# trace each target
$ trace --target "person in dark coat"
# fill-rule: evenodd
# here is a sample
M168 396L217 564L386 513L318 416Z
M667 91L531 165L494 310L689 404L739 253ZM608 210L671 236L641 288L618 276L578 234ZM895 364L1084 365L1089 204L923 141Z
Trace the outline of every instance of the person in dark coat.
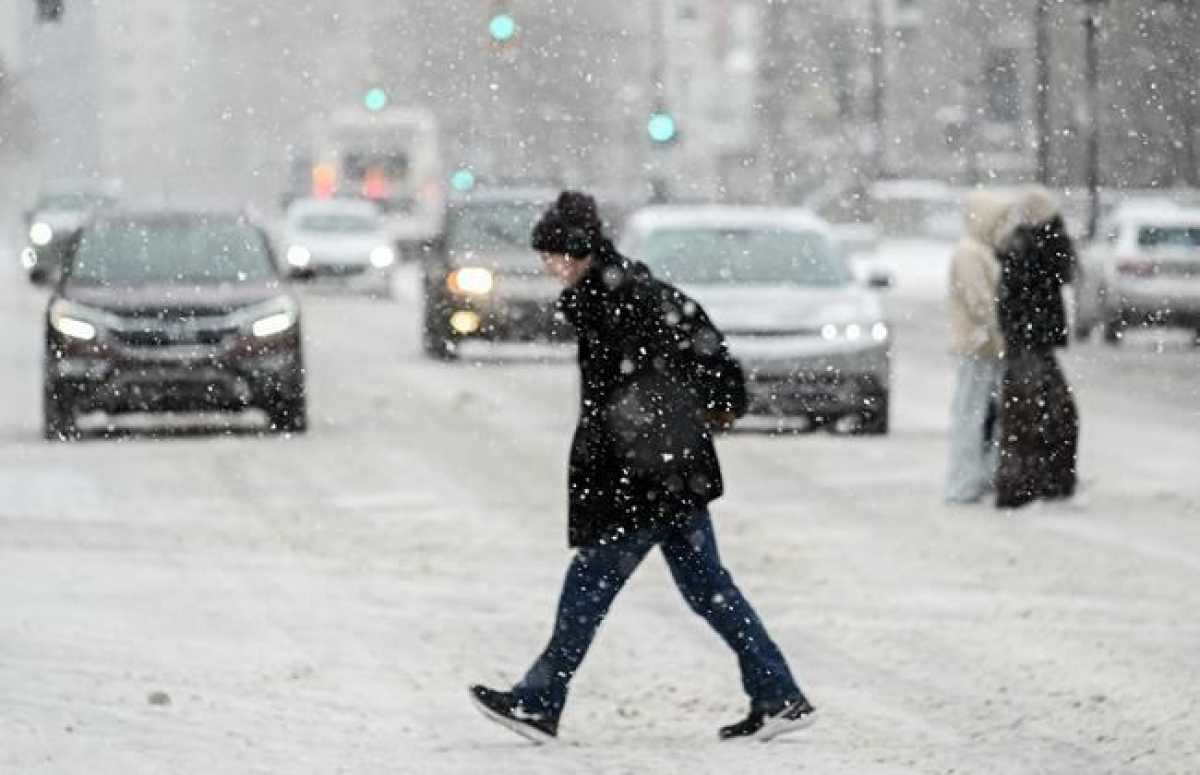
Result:
M721 562L707 505L723 493L723 481L711 434L745 412L747 400L741 366L729 355L722 335L698 304L670 285L655 279L646 266L619 255L605 234L593 198L577 192L564 192L535 226L531 245L542 254L545 270L566 285L557 305L577 331L581 392L580 414L569 457L568 542L577 551L568 569L550 642L522 680L508 692L472 685L470 698L487 717L534 741L544 742L555 737L567 690L614 598L645 556L658 546L686 603L712 626L736 655L751 708L746 720L720 729L720 739L753 738L764 740L811 725L815 711L795 682L783 656Z
M1028 192L1018 204L1018 223L1005 246L999 252L1001 265L998 314L1006 345L1000 414L1000 460L996 484L996 506L1013 509L1035 500L1072 497L1076 488L1076 465L1079 425L1078 412L1071 390L1056 359L1055 349L1068 345L1067 318L1062 287L1073 279L1077 256L1058 208L1049 192L1039 187Z

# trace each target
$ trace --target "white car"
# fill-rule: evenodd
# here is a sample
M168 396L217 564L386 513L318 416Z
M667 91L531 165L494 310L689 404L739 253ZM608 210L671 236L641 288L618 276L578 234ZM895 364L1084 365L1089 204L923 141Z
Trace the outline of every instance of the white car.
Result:
M836 429L875 434L887 433L889 418L891 327L886 320L878 292L855 280L844 258L835 250L830 225L808 211L798 209L713 206L668 206L647 208L634 213L627 222L620 247L623 254L646 263L657 277L674 285L700 303L726 336L730 351L746 368L751 415L797 418L812 426L830 425ZM891 283L885 275L876 275L867 283L879 289Z
M282 243L282 259L289 275L300 278L328 277L338 279L348 285L386 295L390 292L392 275L398 258L396 246L391 242L378 206L366 199L298 199L287 210Z
M1098 239L1089 244L1082 254L1076 280L1076 337L1086 338L1094 328L1101 326L1106 343L1118 344L1129 326L1174 326L1195 330L1200 344L1200 209L1187 209L1164 201L1130 204L1117 209L1101 226Z

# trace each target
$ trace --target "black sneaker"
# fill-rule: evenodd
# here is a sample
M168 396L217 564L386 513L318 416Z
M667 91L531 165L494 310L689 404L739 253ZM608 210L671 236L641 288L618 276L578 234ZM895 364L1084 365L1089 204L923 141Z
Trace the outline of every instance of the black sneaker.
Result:
M723 741L744 739L765 742L781 735L807 728L815 722L815 709L804 698L787 703L773 712L752 708L747 718L740 722L719 729L719 739Z
M470 696L473 703L484 716L537 744L545 744L557 738L557 720L548 719L540 714L533 714L523 710L518 700L512 692L496 691L480 685L470 686Z

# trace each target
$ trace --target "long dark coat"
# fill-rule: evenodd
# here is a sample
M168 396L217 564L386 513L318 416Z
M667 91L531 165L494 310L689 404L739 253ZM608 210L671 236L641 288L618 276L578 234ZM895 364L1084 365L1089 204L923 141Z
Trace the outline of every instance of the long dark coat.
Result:
M712 438L704 422L704 412L713 410L744 414L747 402L742 370L726 349L724 338L700 306L672 286L654 278L643 264L623 258L607 243L597 253L587 274L559 297L559 309L577 330L581 391L580 414L569 459L569 543L573 548L615 542L641 529L685 521L723 493L723 481Z
M998 312L1000 325L1008 352L1025 352L1054 347L1064 347L1068 344L1067 317L1062 293L1064 284L1072 282L1075 269L1076 252L1060 216L1042 223L1018 226L999 252L1001 268L998 292Z
M1005 364L999 412L1000 461L996 479L997 507L1014 508L1036 499L1069 497L1075 492L1079 418L1073 395L1053 352L1068 343L1066 313L1062 298L1062 285L1072 279L1076 254L1060 217L1041 224L1019 227L1000 254L999 321L1006 345Z

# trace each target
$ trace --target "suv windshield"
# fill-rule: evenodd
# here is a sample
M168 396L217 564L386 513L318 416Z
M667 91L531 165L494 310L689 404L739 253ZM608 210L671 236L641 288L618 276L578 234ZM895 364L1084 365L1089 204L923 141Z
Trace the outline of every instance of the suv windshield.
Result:
M265 238L256 228L234 219L209 219L197 217L162 217L103 221L86 230L81 237L69 268L70 282L91 285L134 285L160 283L182 283L211 284L267 280L275 275Z
M297 221L297 227L302 231L325 233L356 233L377 231L379 227L379 219L367 215L348 213L322 213L301 216Z
M836 286L848 283L851 278L846 266L823 235L813 232L751 228L670 228L653 231L643 242L641 256L634 256L644 261L664 280L682 284L787 284L811 286Z
M1196 249L1200 247L1200 225L1194 226L1166 226L1144 227L1139 231L1139 245L1143 247L1186 248Z
M452 206L448 214L447 229L447 247L451 252L459 254L469 252L482 253L490 261L511 260L531 261L530 237L532 229L545 206L538 203L514 202L461 205Z

